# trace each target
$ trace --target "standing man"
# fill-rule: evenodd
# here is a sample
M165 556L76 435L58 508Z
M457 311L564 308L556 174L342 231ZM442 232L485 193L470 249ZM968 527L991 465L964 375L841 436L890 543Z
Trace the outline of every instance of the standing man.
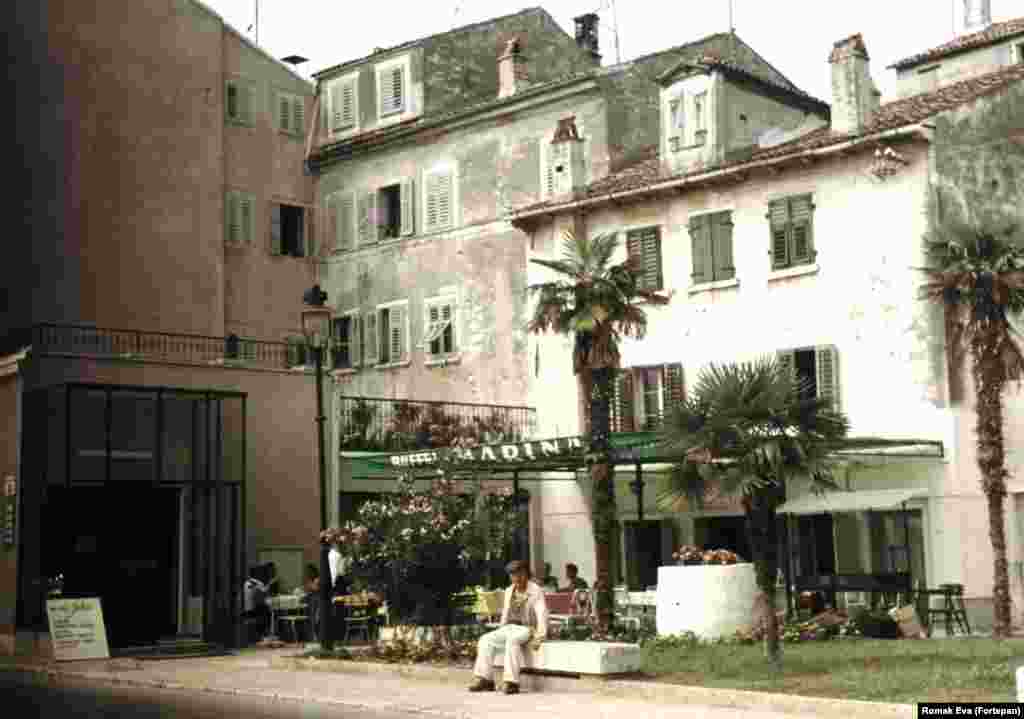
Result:
M506 568L512 582L505 592L503 609L499 628L482 636L478 643L477 657L474 669L475 683L469 687L470 692L492 691L496 689L493 679L493 661L495 653L503 650L504 694L519 694L519 674L523 659L523 646L528 643L530 649L536 651L546 637L548 614L542 588L530 579L530 571L527 562L516 560L509 563Z

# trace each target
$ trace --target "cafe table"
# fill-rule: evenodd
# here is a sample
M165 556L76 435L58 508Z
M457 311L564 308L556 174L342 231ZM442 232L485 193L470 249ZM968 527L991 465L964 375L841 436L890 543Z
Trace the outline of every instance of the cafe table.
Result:
M272 640L277 640L277 613L302 610L304 594L296 594L292 593L268 597L267 601L270 611L270 635L266 638Z

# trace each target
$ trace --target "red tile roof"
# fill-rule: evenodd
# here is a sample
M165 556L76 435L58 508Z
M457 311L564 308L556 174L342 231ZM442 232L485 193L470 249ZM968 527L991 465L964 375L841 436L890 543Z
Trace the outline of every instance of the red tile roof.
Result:
M513 214L519 216L540 211L551 211L583 199L596 199L603 196L636 190L674 180L679 180L711 172L731 169L742 171L743 167L751 163L797 156L803 153L840 144L863 137L916 124L941 112L952 109L1002 89L1015 82L1024 82L1024 65L1016 65L995 72L969 79L929 92L883 104L869 124L860 133L836 133L827 127L816 129L796 139L772 147L757 149L744 159L727 161L718 165L676 174L665 174L656 153L627 168L593 182L582 191L583 196L563 201L544 201L517 209Z
M993 24L981 31L958 37L951 41L926 51L898 61L888 67L900 70L926 62L940 59L964 51L989 45L1020 35L1024 35L1024 17Z

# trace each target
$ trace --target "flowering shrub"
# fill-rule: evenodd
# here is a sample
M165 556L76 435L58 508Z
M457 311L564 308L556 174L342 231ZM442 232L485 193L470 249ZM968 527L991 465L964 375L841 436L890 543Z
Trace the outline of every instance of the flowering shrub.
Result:
M696 546L685 545L671 555L674 560L685 563L715 565L727 565L739 563L743 561L738 555L731 551L726 549L702 550Z

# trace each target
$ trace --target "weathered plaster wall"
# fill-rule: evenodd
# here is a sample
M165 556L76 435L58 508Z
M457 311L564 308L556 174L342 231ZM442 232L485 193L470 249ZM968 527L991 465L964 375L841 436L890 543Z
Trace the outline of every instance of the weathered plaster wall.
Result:
M749 90L727 80L722 82L721 95L723 105L719 110L718 125L722 135L719 141L724 158L735 151L744 149L754 145L761 134L770 130L792 131L804 123L809 117L809 113Z
M897 72L896 98L902 98L925 92L975 76L995 71L1020 61L1016 55L1016 46L1024 41L1024 37L1018 37L1008 41L945 58L935 63L925 63L915 67ZM930 72L921 73L922 68L929 68L938 65L938 69Z
M278 130L277 92L285 92L305 96L306 123L313 122L313 87L252 47L232 32L226 32L224 52L225 79L238 77L255 84L256 91L254 125L248 127L224 122L224 172L226 189L251 193L255 200L253 242L247 246L224 246L224 210L220 214L220 236L225 258L225 334L234 333L244 337L279 340L301 332L300 308L303 291L314 283L315 271L312 260L270 255L270 215L272 203L283 203L305 207L307 212L315 218L314 179L303 172L306 137L287 134ZM315 222L306 225L315 232ZM224 193L218 200L223 208Z

